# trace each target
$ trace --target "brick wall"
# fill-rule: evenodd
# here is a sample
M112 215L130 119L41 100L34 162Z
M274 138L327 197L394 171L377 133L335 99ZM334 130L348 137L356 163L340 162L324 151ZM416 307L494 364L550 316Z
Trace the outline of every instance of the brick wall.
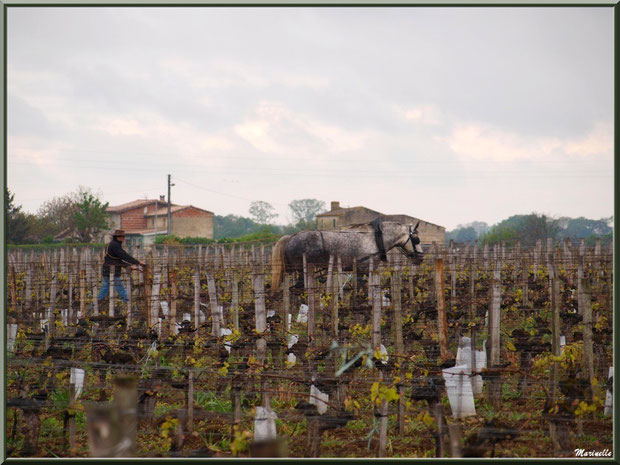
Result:
M147 223L146 218L144 215L144 206L136 208L121 213L121 227L126 230L143 229L147 229Z

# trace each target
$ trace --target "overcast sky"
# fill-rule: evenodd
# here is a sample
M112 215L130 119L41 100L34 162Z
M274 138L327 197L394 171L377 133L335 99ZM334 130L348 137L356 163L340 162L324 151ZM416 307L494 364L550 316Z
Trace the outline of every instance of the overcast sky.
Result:
M362 205L389 214L408 214L449 228L478 219L493 224L512 215L535 212L558 216L599 218L613 215L613 8L127 8L9 8L7 12L8 143L7 180L16 202L34 214L44 201L88 186L112 205L167 194L167 174L173 175L172 203L196 206L219 214L247 215L251 200L271 202L279 214L276 224L291 220L288 203L294 199L313 198L346 206Z

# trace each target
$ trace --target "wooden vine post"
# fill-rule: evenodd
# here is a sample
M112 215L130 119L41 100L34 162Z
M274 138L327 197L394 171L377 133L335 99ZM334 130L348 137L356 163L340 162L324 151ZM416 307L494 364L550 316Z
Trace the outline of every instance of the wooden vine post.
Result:
M127 321L127 327L129 328L133 322L134 317L133 312L133 271L130 266L127 270L127 317L126 315Z
M591 278L589 276L582 278L582 297L580 302L581 312L583 319L583 341L584 345L583 358L583 365L584 373L586 373L591 387L594 386L594 365L593 342L593 329L592 306L591 296L592 286ZM590 395L592 394L590 388Z
M500 317L501 295L501 262L498 256L497 244L494 249L494 261L493 272L490 290L489 309L489 346L488 350L489 356L489 368L495 368L499 365L500 359ZM487 393L489 401L495 408L499 407L501 400L501 380L499 375L489 380Z
M560 338L561 331L560 326L560 310L561 300L560 291L560 280L558 274L558 261L557 256L548 258L549 276L551 293L552 325L552 352L555 357L561 355ZM567 426L565 421L557 421L555 415L551 415L549 423L549 431L555 457L561 454L566 450L567 438ZM559 367L557 362L553 362L551 366L550 383L550 405L555 406L558 399L558 371Z
M382 303L381 282L380 265L374 271L374 264L372 258L369 263L369 297L372 304L372 347L375 353L380 353L381 341L381 311ZM377 457L385 457L387 441L388 399L382 398L378 413L380 418L379 431L379 443L377 451ZM383 383L383 372L379 371L379 384ZM379 361L376 363L383 363Z
M222 320L222 316L219 311L218 301L217 296L217 289L213 272L213 270L209 270L207 273L207 283L209 299L209 305L211 310L212 326L212 335L220 338L221 332Z
M380 331L381 325L381 308L382 300L380 284L380 275L378 269L375 273L374 266L374 262L371 258L369 262L369 272L368 276L369 290L369 297L372 307L372 338L371 342L373 350L377 352L380 348L381 342L381 335Z
M114 405L118 421L118 426L121 433L122 441L119 441L122 451L118 456L130 457L134 455L137 432L137 405L138 401L137 386L137 379L131 376L118 376L114 382Z
M446 361L449 357L448 348L447 325L447 319L445 301L444 267L444 259L437 256L435 260L434 286L437 310L438 314L438 326L439 338L440 354L441 360Z
M80 314L83 319L86 315L86 270L82 268L79 269L80 283L79 282L80 290Z
M391 289L394 333L395 353L401 366L399 377L404 380L405 364L405 359L399 357L404 357L405 353L402 324L402 278L399 258L392 255L393 261L393 268L391 278ZM405 392L405 383L398 383L398 391L399 395L398 406L398 424L399 434L403 435L405 432L405 410L406 405Z
M100 273L101 273L99 265L99 253L94 258L94 268L89 266L89 270L91 274L92 278L91 285L92 283L93 308L93 316L99 316L98 299L98 284ZM90 259L90 253L89 256Z
M50 346L55 333L55 310L57 295L58 269L58 265L55 259L53 265L52 273L53 273L51 286L50 293L49 306L47 312L47 321L46 344L46 351Z
M237 272L233 272L232 279L231 288L231 302L233 317L233 326L234 330L239 331L239 276Z
M193 276L194 292L194 318L195 326L197 329L200 325L201 318L200 317L200 277L199 266L197 263L195 272Z
M32 288L33 268L33 262L32 255L27 266L25 280L26 280L25 287L25 300L24 312L25 312L23 321L28 322L32 322L32 311L33 307L32 302L33 286Z
M151 300L152 278L152 274L151 272L152 268L149 263L144 268L144 312L145 312L144 316L146 324L147 330L152 327L151 315L150 310Z
M109 281L109 316L114 318L115 314L115 287L116 283L115 270L115 266L110 266Z
M150 323L149 328L151 328L155 325L157 325L157 329L158 335L161 335L161 328L159 324L160 296L162 281L162 269L161 264L158 264L157 268L154 273L151 296L150 319Z
M175 335L178 333L177 318L178 287L177 276L177 271L175 268L172 272L171 282L172 280L172 299L169 313L168 322L168 328L169 334Z
M350 299L350 309L357 309L358 294L358 290L357 267L357 262L354 257L352 268L352 289L353 287L352 295ZM356 323L360 323L357 320ZM357 313L354 315L358 315Z
M315 318L316 314L316 300L315 287L316 285L314 264L307 264L307 288L308 316L307 320L308 328L308 345L311 347L315 347L316 343L316 322Z
M329 299L329 304L331 319L331 335L334 341L338 336L338 281L339 283L338 274L334 268L335 268L334 264L335 260L333 255L330 255L328 269L328 275L326 288Z
M285 274L284 279L282 298L283 298L283 326L285 334L289 333L290 327L290 323L289 316L291 312L291 308L290 295L291 278L289 274Z

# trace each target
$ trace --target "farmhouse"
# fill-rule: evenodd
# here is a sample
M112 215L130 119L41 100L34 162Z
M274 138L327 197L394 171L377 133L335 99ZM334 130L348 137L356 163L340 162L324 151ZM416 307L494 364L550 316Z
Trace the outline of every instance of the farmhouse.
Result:
M167 203L162 197L158 199L142 199L115 206L111 206L106 209L110 215L110 228L106 240L110 239L110 233L115 229L125 229L127 245L140 245L144 246L152 244L156 236L166 234L168 226L167 219L168 210ZM170 234L180 237L200 237L213 238L213 225L214 213L191 205L184 206L171 204L171 223Z
M362 206L358 206L349 208L341 208L339 201L332 201L330 211L317 215L318 228L321 230L329 230L340 229L349 225L368 222L379 216L385 221L396 221L405 224L415 224L419 221L420 223L418 228L422 244L431 244L435 242L439 244L445 244L445 228L441 226L410 216L401 214L391 215L382 213Z

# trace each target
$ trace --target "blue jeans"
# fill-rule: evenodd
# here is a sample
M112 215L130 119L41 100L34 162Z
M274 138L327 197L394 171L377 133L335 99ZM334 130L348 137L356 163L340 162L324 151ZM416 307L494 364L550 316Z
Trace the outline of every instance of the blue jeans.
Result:
M128 302L127 293L122 280L120 277L115 277L115 289L117 294L124 303ZM99 301L103 300L108 295L110 287L110 277L106 275L103 279L100 291L97 297Z

